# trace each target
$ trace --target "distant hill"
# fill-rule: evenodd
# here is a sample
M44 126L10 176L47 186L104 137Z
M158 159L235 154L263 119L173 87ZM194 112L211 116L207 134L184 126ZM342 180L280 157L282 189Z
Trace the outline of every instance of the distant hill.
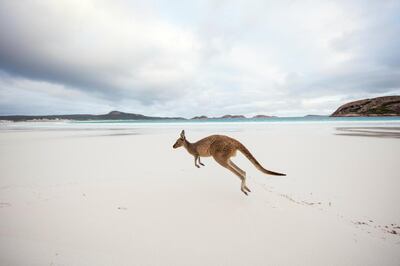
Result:
M331 116L335 117L346 116L346 117L351 116L400 116L400 96L383 96L385 97L380 97L369 99L365 99L351 102L343 105L338 108Z
M98 115L84 114L62 115L50 115L36 116L20 115L0 116L0 120L5 120L17 122L22 121L28 121L49 120L74 120L78 121L99 120L147 120L180 119L185 119L180 117L156 117L146 116L139 114L126 113L118 111L112 111L107 114Z
M242 115L226 115L219 117L208 117L204 115L200 115L202 116L196 116L190 119L195 120L207 120L224 119L246 119L246 117Z
M225 115L219 118L226 119L245 119L247 118L243 115Z
M262 115L256 115L251 118L256 119L260 119L269 118L273 118L277 116Z
M202 120L209 119L207 116L203 115L199 116L196 116L190 119L197 120Z

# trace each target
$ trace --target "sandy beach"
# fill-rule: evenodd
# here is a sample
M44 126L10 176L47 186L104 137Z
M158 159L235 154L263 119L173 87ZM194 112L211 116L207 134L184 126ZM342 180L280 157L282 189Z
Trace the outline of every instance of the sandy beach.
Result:
M369 124L323 123L260 123L104 124L36 123L0 124L0 265L400 265L400 165L400 124L373 123ZM285 177L266 175L260 172L239 152L233 161L248 173L248 187L253 191L247 196L241 193L239 179L210 158L201 159L206 166L199 169L194 166L193 159L184 149L171 149L181 129L185 129L188 140L195 141L211 134L225 134L240 140L267 169L287 173Z

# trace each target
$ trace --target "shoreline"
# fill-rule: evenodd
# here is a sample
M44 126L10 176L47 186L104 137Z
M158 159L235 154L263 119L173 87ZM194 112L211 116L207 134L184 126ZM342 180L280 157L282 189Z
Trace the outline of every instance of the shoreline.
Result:
M20 121L6 120L0 120L0 124L17 123L46 123L51 122L55 123L59 122L70 123L163 123L167 124L172 123L250 123L289 122L323 122L346 121L380 121L388 120L391 121L400 121L400 116L396 115L381 116L377 115L359 116L350 115L340 116L326 116L306 115L308 116L288 117L279 117L253 118L218 118L196 119L184 119L186 118L178 119L171 118L159 119L105 119L82 120L66 119L37 119Z

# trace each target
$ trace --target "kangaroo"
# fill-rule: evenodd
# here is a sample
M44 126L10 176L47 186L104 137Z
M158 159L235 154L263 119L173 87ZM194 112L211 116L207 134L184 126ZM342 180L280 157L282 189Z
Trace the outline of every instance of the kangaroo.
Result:
M285 176L285 174L271 171L264 168L261 165L244 145L235 139L222 135L212 135L202 139L194 143L191 143L186 139L184 130L182 130L180 136L172 147L175 149L184 146L189 153L194 156L194 163L197 168L200 168L199 164L203 166L205 165L200 161L200 157L208 157L212 156L219 164L232 172L241 179L241 190L246 196L250 191L246 184L246 172L241 169L230 160L230 158L236 155L237 149L250 160L257 169L266 174L281 176Z

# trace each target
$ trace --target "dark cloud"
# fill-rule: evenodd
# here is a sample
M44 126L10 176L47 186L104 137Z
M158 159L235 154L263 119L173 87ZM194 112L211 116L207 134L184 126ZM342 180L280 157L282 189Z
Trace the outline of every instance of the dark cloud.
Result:
M187 80L186 73L178 67L187 60L181 55L190 57L191 50L186 48L192 40L175 41L176 37L186 34L166 25L157 25L162 22L149 21L139 16L135 19L130 19L127 13L117 9L114 14L107 16L102 15L107 6L87 10L83 12L78 9L85 10L86 6L72 1L59 6L51 1L27 1L23 3L3 0L0 4L0 31L2 38L0 45L0 69L18 77L28 78L34 80L41 80L77 88L89 92L93 92L113 100L117 100L130 97L146 103L151 103L157 100L165 100L179 92L176 88L181 86ZM162 89L168 89L169 93L164 93ZM174 55L179 57L174 61Z

